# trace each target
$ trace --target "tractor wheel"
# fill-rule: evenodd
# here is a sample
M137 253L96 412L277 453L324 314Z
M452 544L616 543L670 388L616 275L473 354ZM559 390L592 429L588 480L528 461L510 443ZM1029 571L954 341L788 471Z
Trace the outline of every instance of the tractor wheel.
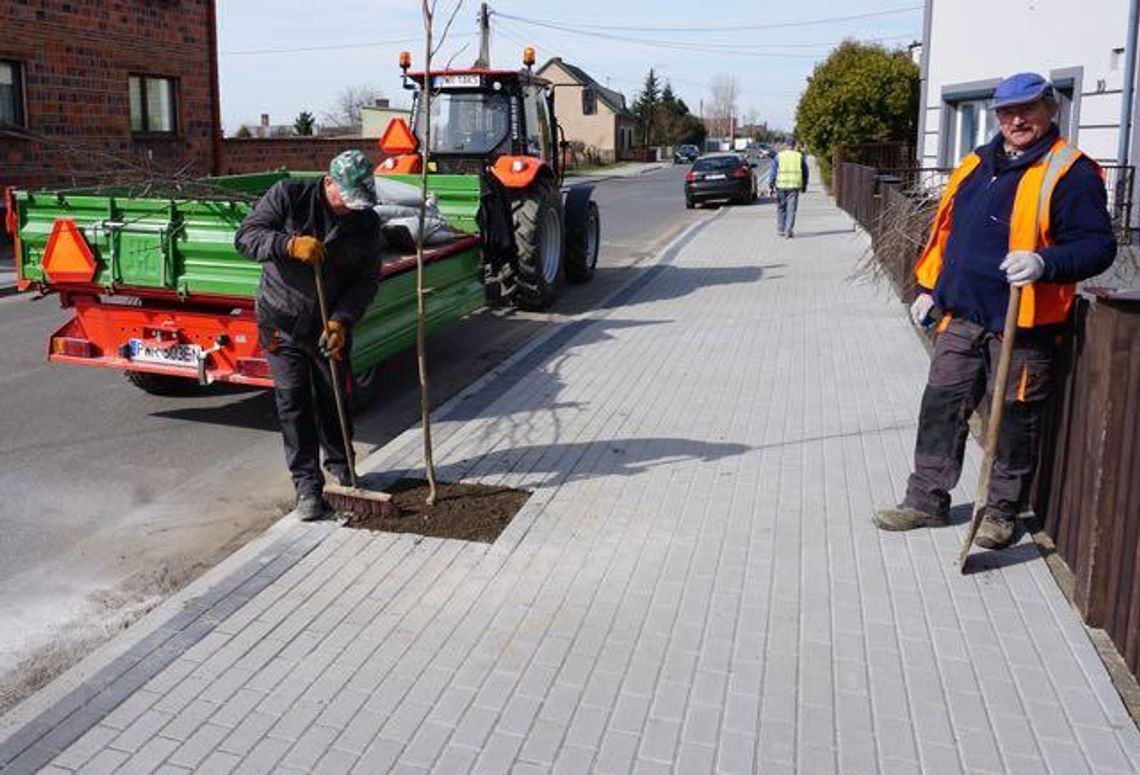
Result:
M128 370L124 372L126 380L136 387L151 395L162 396L187 396L202 395L208 390L209 386L201 385L194 379L162 374Z
M563 222L560 193L551 180L539 180L512 200L512 212L517 252L515 271L516 288L515 295L516 304L523 309L538 310L547 308L556 298L563 276Z
M590 201L587 206L585 223L572 238L566 257L565 275L571 282L584 283L592 279L596 268L600 241L600 220L598 208L595 202Z

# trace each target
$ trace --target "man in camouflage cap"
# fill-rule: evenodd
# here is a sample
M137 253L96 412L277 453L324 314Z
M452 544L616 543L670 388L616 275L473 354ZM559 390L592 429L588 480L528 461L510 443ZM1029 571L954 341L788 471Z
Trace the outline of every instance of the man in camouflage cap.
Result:
M324 479L319 456L323 447L326 471L341 483L348 483L347 458L336 413L327 357L334 356L342 385L350 385L349 338L352 327L370 305L379 287L381 238L379 219L373 209L376 199L373 165L359 150L349 150L332 159L328 174L316 180L289 178L277 183L259 200L236 234L235 244L239 252L263 265L255 303L260 341L275 383L275 396L287 460L297 494L296 513L302 519L320 519L329 509L323 498ZM323 326L317 300L314 266L321 272L327 293L330 321Z

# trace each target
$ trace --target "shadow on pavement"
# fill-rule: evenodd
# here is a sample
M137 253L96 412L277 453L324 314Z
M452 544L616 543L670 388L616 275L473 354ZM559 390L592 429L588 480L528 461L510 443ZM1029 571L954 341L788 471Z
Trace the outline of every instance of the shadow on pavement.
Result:
M785 267L787 264L770 264L758 266L745 265L707 268L691 268L659 264L645 270L631 285L607 301L601 308L609 309L680 298L706 287L751 283L761 280L766 270Z
M1031 541L1025 541L1001 550L988 550L973 548L967 560L964 571L966 575L1009 567L1024 563L1038 560L1052 553L1052 550L1043 551L1039 546Z
M654 438L602 439L596 441L513 446L436 467L440 480L459 481L469 476L482 476L524 471L528 478L514 486L532 489L563 481L573 481L600 475L629 476L645 472L660 466L691 462L707 463L748 452L752 447L738 443L709 443L705 441L666 437Z
M854 234L854 228L847 228L843 229L837 229L814 231L803 231L799 229L795 229L795 239L802 239L814 237L819 237L843 235L850 235Z
M183 406L167 410L152 412L151 416L190 422L238 427L262 431L278 431L276 411L272 390L253 388L258 392L250 393L247 397L219 406ZM237 395L245 391L230 391ZM211 389L219 389L223 386L215 386Z

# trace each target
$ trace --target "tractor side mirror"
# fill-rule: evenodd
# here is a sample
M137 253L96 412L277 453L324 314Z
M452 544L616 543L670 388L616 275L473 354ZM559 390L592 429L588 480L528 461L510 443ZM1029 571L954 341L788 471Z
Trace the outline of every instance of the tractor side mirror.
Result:
M583 115L593 115L597 113L597 95L595 90L591 87L587 87L582 88L581 97L581 106Z

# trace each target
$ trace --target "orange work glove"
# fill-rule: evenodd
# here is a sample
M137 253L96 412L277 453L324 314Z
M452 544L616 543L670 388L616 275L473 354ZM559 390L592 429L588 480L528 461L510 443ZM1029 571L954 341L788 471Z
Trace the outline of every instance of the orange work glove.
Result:
M290 257L311 265L319 264L325 259L326 251L323 242L315 237L307 236L292 236L287 243L287 252Z
M322 355L339 360L347 339L347 330L343 323L334 319L330 319L318 341L318 346Z

